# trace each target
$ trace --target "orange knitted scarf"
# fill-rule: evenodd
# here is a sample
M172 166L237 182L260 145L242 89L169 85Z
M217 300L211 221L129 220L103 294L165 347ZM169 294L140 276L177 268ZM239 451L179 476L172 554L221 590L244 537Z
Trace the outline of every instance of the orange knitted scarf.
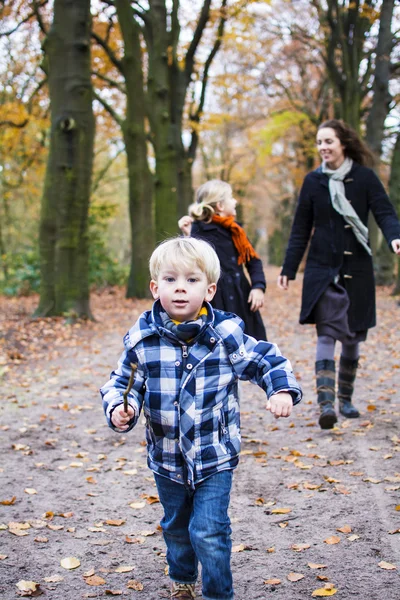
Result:
M244 264L253 258L259 258L259 256L254 249L247 237L243 229L239 224L235 222L234 216L222 216L214 214L211 221L219 224L230 231L232 235L232 240L239 255L238 258L238 264Z

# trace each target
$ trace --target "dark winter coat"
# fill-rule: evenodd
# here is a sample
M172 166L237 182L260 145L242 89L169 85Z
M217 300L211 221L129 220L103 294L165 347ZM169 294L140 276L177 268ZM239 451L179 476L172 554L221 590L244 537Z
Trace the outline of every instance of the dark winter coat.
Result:
M249 309L248 297L252 288L259 288L265 291L266 282L261 259L253 258L245 265L251 281L250 285L242 266L238 264L238 253L234 245L230 231L216 223L206 223L202 221L193 221L191 235L205 240L213 246L218 256L221 266L221 277L217 286L217 291L211 304L215 308L236 314L244 321L246 334L254 337L259 340L266 340L266 331L259 311L253 312Z
M294 279L310 238L311 240L304 275L300 323L315 323L313 312L316 303L331 282L339 274L341 284L346 288L350 301L348 317L350 331L362 331L374 326L376 322L375 297L375 287L372 258L357 240L351 228L333 207L330 198L328 176L319 168L306 176L300 194L287 250L281 274ZM394 209L379 179L371 169L355 163L344 181L346 197L351 203L363 223L367 225L369 212L372 212L389 245L395 239L400 238L400 225Z

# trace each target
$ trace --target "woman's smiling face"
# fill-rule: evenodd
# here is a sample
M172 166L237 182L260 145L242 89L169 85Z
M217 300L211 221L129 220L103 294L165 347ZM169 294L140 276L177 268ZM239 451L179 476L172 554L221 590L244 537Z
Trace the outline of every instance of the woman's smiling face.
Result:
M319 153L322 159L326 164L328 168L335 170L344 162L345 158L344 148L334 129L329 127L321 128L317 133L316 142Z

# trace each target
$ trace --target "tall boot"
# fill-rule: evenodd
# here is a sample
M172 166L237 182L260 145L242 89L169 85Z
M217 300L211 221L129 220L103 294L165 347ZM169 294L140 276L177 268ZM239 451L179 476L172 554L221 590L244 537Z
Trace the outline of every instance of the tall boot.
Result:
M341 414L348 418L358 418L360 415L359 411L356 409L352 403L352 397L354 389L354 382L356 378L358 363L358 359L349 359L342 356L341 355L339 364L338 387L339 410Z
M335 397L335 361L330 359L324 359L322 360L316 361L315 365L318 403L320 407L320 411L319 424L322 429L332 429L337 421L337 418L334 407Z

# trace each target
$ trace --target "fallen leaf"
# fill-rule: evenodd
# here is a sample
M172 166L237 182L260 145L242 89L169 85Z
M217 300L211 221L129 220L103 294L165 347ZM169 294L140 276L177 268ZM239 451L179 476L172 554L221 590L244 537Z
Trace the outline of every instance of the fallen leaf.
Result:
M136 580L129 580L127 584L127 588L132 589L136 591L142 591L144 586L143 585L142 583Z
M344 527L337 528L337 531L341 532L347 534L345 533L350 533L352 530L351 526L347 525L342 526Z
M77 558L73 557L66 557L60 561L61 566L66 569L71 570L76 568L80 566L80 562Z
M48 583L56 583L60 582L64 580L64 577L63 577L59 575L52 575L54 576L44 577L44 581Z
M293 510L290 508L276 508L271 510L271 514L287 514L291 512Z
M332 596L336 594L338 590L336 588L332 587L326 587L324 588L320 588L314 591L312 594L313 597L327 597Z
M85 583L90 586L98 586L106 584L106 582L102 577L95 575L85 578Z
M14 496L9 500L4 500L0 501L0 504L3 505L7 506L12 505L14 504L16 500L16 496Z
M356 534L354 534L352 535L347 538L349 542L350 540L351 542L356 540L359 539L360 536Z
M269 553L274 553L275 551L275 547L271 547L266 550L268 554Z
M134 568L133 566L119 566L121 567L117 567L115 570L116 573L125 573L130 572L135 569Z
M397 567L394 565L385 561L382 561L378 563L378 565L379 567L386 570L397 570Z
M281 584L281 580L276 578L272 578L270 579L264 580L264 584L274 585L278 585Z
M22 592L29 592L29 594L23 594L26 595L32 595L33 592L37 592L40 585L39 583L32 581L20 580L16 585L17 588Z
M4 560L9 557L7 556L9 555L2 554L0 554L0 560Z
M47 543L49 541L47 537L41 536L36 536L38 537L34 538L34 541L40 543Z
M299 552L310 548L310 544L292 544L291 547L292 550Z
M126 521L121 519L118 519L114 520L107 520L104 522L108 525L113 526L122 526Z
M309 568L314 569L320 569L327 568L327 565L323 564L315 563L308 563Z
M145 507L146 503L144 502L133 502L129 504L130 507L134 509L140 509Z
M341 539L337 536L331 536L327 538L324 541L326 544L331 545L340 543Z
M121 590L105 590L105 594L115 596L124 594L123 593L123 591Z
M248 550L252 550L252 547L244 544L240 544L232 547L232 552L236 552L235 553L244 551Z
M83 577L90 577L94 575L95 573L95 569L93 568L88 571L86 571L83 575Z
M34 495L38 493L37 492L36 489L32 488L27 488L23 491L26 493L30 495Z
M296 582L304 578L304 575L299 573L292 572L288 574L287 579L292 582Z

